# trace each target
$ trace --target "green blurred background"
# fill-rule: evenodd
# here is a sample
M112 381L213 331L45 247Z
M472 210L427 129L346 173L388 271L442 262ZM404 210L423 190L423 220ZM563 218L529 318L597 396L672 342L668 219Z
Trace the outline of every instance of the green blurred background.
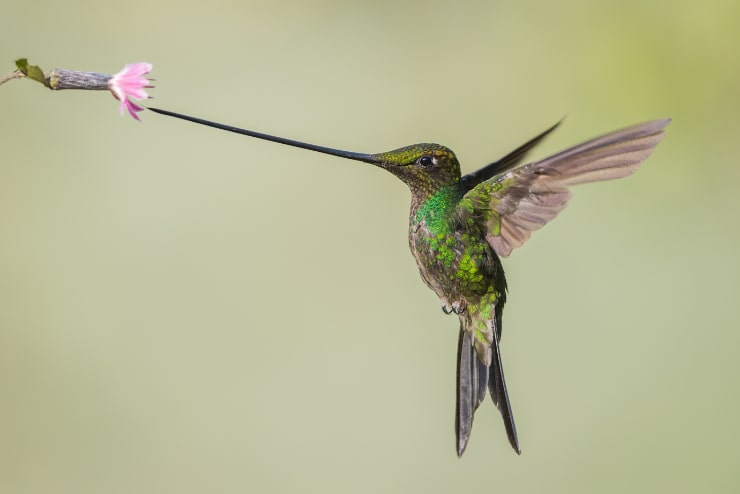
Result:
M405 239L409 193L395 177L369 166L202 128L145 112L141 124L117 115L117 104L108 93L51 92L30 81L14 81L0 87L0 493L397 492L738 492L740 486L739 244L740 66L738 62L740 3L733 0L701 2L586 1L568 2L193 2L47 2L7 2L0 20L0 61L9 73L16 57L50 68L116 72L127 62L152 61L157 106L329 146L373 153L420 141L440 142L456 150L466 172L497 158L567 114L565 124L532 155L536 158L610 130L656 117L674 117L666 139L641 171L629 180L578 188L568 210L505 261L510 290L503 344L504 362L524 454L515 456L506 440L500 416L489 401L478 412L470 445L462 461L455 457L453 430L456 318L443 316L435 296L420 280Z

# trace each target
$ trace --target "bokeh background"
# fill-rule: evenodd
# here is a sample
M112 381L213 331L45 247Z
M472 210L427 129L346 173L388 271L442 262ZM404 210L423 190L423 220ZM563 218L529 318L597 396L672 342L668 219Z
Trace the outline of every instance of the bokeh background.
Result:
M738 62L740 3L733 0L694 2L601 1L541 2L172 1L115 3L46 1L4 3L0 27L0 61L9 73L16 57L50 68L117 72L126 62L152 61L156 103L160 107L324 145L373 153L416 142L441 142L456 150L466 172L499 157L566 115L565 124L532 155L533 159L609 130L656 117L673 117L666 140L638 174L624 181L580 187L566 211L505 261L510 291L503 342L504 364L524 454L511 452L498 413L489 401L478 412L469 449L461 461L455 456L453 431L456 319L442 315L435 297L421 282L405 241L409 192L394 177L368 166L208 129L145 112L142 124L120 116L109 93L52 92L30 81L13 81L0 88L0 493L474 492L738 492L740 485L739 239L740 69Z

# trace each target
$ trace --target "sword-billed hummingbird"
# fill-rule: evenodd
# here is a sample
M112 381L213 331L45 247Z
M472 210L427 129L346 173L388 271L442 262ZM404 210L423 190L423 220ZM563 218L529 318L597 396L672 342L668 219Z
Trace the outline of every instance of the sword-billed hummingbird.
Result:
M417 144L378 154L365 154L334 149L229 126L168 111L149 107L154 112L208 126L266 140L372 164L389 171L408 185L412 195L409 223L409 245L423 280L439 297L443 312L457 314L460 324L457 355L457 381L455 426L457 455L462 457L470 436L474 413L488 392L502 415L510 444L519 455L520 448L505 382L500 350L503 308L506 300L507 285L500 257L506 257L561 211L570 197L569 185L615 179L632 174L649 155L663 138L669 119L654 120L603 135L536 162L518 167L526 153L557 127L559 123L524 144L502 158L476 171L463 176L456 155L449 148L436 144Z

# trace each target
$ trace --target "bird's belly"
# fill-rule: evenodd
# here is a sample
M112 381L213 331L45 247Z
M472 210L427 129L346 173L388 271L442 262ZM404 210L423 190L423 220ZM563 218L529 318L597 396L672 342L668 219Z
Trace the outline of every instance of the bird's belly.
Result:
M410 246L417 263L422 279L439 297L444 307L463 308L470 302L475 301L495 288L498 259L483 237L479 239L465 232L454 232L448 236L435 236L417 232L411 239Z

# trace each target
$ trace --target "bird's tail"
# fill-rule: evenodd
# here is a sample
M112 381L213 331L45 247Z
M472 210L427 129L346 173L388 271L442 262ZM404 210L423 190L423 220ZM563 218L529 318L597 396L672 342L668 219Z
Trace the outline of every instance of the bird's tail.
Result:
M458 457L462 456L468 443L475 411L483 401L488 389L494 403L502 415L510 444L519 455L520 450L514 421L505 382L499 346L499 333L495 327L495 321L490 321L493 336L491 345L490 364L486 364L481 358L475 348L473 331L465 328L465 318L461 317L461 324L458 344L457 361L457 388L456 419L455 423Z

